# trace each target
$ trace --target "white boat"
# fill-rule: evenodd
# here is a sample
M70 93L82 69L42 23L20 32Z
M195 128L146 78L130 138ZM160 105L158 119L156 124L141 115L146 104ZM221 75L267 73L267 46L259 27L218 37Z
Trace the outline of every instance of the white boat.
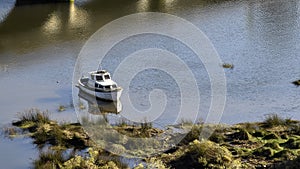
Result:
M111 78L110 73L105 70L99 70L97 71L93 71L88 73L88 77L84 76L79 79L77 87L82 91L86 93L96 97L97 98L110 101L118 101L121 95L123 89L116 84Z

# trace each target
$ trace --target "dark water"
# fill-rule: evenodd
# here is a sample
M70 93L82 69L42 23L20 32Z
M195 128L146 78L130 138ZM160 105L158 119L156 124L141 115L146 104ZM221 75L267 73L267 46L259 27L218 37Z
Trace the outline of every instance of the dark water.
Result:
M148 11L169 13L183 18L191 22L201 29L210 39L224 62L233 63L235 66L233 70L225 70L227 85L227 100L221 123L233 123L262 120L265 114L274 113L300 120L300 89L289 83L300 78L300 54L299 50L300 38L300 0L271 0L231 1L189 0L185 1L169 0L158 0L150 1L142 0L134 1L114 0L110 1L98 0L77 1L73 4L50 4L29 6L13 7L14 2L3 0L0 4L0 74L1 90L0 103L1 111L0 126L6 125L16 118L16 112L21 112L29 108L35 107L52 112L52 117L64 121L76 121L76 115L72 107L72 80L74 65L81 48L87 39L102 26L111 21L128 14ZM21 141L4 141L0 139L0 160L1 168L27 168L31 157L36 153L30 144L23 145ZM145 83L159 72L154 71L146 76L138 75L133 84L132 98L138 108L146 110L149 106L146 95L148 91L152 90L153 83ZM145 35L139 39L128 39L129 46L119 45L119 51L115 51L116 56L132 52L139 48L135 45L130 46L146 39L149 44L158 44L159 37ZM207 112L210 93L209 81L205 80L200 87L204 101L200 110ZM173 117L172 112L176 111L179 107L174 103L169 105L167 113L159 122L166 123ZM177 54L184 54L187 61L193 62L192 55L183 47ZM175 43L167 39L160 39L165 48L169 48ZM67 110L61 113L57 112L59 105L67 106ZM108 69L113 69L114 61L105 63ZM178 91L167 94L171 98L177 98ZM154 85L167 90L171 88L158 83ZM199 78L207 76L201 72L196 72ZM14 145L11 149L10 154L6 153L7 147ZM146 41L143 45L147 45Z

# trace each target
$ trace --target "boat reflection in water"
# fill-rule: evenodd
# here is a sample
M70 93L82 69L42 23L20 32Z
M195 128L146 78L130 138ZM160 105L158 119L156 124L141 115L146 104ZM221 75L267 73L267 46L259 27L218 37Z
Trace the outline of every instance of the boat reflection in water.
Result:
M79 91L78 95L81 101L81 99L87 101L88 107L88 111L90 114L97 115L103 115L108 113L119 114L122 110L122 105L120 101L116 101L110 102L112 101L106 101L99 99L94 96L92 96L80 90Z

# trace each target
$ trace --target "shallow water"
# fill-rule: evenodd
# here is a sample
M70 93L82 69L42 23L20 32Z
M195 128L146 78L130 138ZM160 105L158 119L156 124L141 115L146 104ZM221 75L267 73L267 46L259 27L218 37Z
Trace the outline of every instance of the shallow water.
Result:
M0 145L1 149L1 168L18 169L29 168L31 162L35 159L38 154L38 152L36 148L32 143L31 145L32 140L30 139L16 138L12 140L5 138L1 137L1 141Z
M64 121L76 121L76 115L72 107L72 80L74 65L81 48L87 39L98 29L110 21L131 13L147 11L156 11L169 13L183 18L191 22L201 29L210 39L224 62L231 63L235 66L233 70L225 70L227 85L227 98L226 105L221 122L230 124L241 122L262 120L265 114L274 113L300 120L299 89L289 83L300 78L300 54L299 50L300 38L300 1L296 0L283 1L285 0L225 1L218 2L193 0L183 1L168 1L147 1L143 0L135 1L114 0L109 2L100 0L78 1L74 4L47 4L41 5L13 7L13 1L0 1L0 74L1 90L0 103L1 111L0 126L5 125L16 119L16 113L34 107L52 112L52 117ZM195 68L197 78L202 80L199 86L202 101L200 111L207 112L209 107L210 99L210 83L203 66L193 60L195 56L187 49L171 39L159 37L151 34L127 39L126 43L120 44L110 54L104 66L109 70L114 71L118 59L144 47L154 47L172 50L172 46L177 45L173 52L181 56L190 64L191 68L201 66L200 70ZM156 123L167 124L174 121L178 105L176 85L171 85L172 78L158 71L147 71L137 76L132 84L131 98L137 108L144 110L149 109L148 95L154 86L165 91L171 100L164 114ZM1 153L0 163L9 168L19 168L20 164L27 166L30 157L24 155L16 161L7 159L22 152L31 147L30 143L12 149L10 157L5 155L6 146L20 145L19 141L3 142L1 139L0 144ZM61 104L68 108L62 113L56 111ZM156 82L150 81L160 76ZM199 118L205 118L205 114ZM164 82L160 80L163 76Z

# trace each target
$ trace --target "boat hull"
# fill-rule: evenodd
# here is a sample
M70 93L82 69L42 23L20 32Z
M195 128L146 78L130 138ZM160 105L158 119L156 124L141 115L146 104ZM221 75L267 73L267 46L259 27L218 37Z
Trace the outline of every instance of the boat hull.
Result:
M103 113L112 113L117 114L121 112L122 110L122 105L120 101L102 101L102 99L95 99L95 97L90 95L90 94L85 93L80 90L78 94L78 96L88 102L89 106L97 106L100 111L100 113L97 111L93 111L89 112L89 113L97 115L101 115Z
M90 88L85 85L79 80L79 82L77 86L81 91L86 93L99 99L105 100L108 101L117 101L119 100L122 93L122 89L120 89L112 91L104 91L94 90Z

